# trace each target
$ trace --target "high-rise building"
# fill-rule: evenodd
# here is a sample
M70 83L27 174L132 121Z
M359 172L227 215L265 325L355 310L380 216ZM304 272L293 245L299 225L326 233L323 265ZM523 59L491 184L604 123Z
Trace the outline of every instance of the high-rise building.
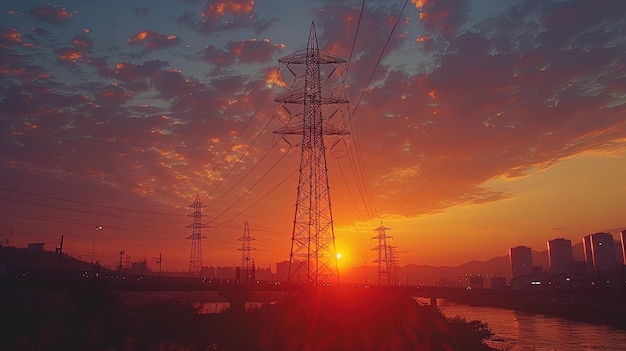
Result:
M597 233L593 234L590 234L584 237L583 240L585 259L588 269L593 272L603 273L608 272L615 272L617 269L617 260L615 252L615 246L613 236L609 233Z
M626 228L619 233L619 239L622 243L622 264L626 265Z
M583 243L583 249L584 259L586 264L587 270L586 268L587 273L590 273L594 271L593 260L592 249L591 238L591 234L586 236L585 237L584 235L582 245Z
M568 268L569 263L573 261L573 257L571 241L563 238L556 238L558 239L549 240L547 243L548 249L549 267L550 265L549 272L552 274L565 274L569 273Z
M533 272L532 252L531 248L524 246L517 246L519 247L510 248L509 250L512 273L512 277L514 278L526 275L532 274Z

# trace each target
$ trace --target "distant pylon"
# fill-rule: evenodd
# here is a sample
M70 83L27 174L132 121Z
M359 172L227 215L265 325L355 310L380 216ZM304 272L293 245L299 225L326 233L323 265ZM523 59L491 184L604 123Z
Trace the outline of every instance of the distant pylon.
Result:
M390 248L388 249L389 257L388 255L389 267L390 267L388 277L390 287L391 286L398 286L399 284L398 273L397 269L399 260L398 251L396 246L387 246Z
M187 216L193 217L193 223L185 227L192 228L192 234L186 239L191 239L192 242L191 249L189 267L189 272L190 276L200 276L202 265L202 246L201 239L207 238L201 235L201 228L208 228L208 225L202 223L202 219L205 215L202 214L202 208L207 207L200 200L199 194L197 194L193 203L188 206L194 209L193 213L192 213Z
M303 78L305 85L289 88L288 92L276 98L274 102L282 104L283 110L289 114L289 122L283 127L273 132L285 139L285 135L301 135L301 155L296 206L293 227L288 280L295 283L313 285L324 283L338 283L339 279L327 168L324 137L330 135L346 135L350 132L332 118L336 114L324 115L323 106L334 104L339 105L346 105L349 101L338 94L323 87L320 71L320 65L332 69L330 75L334 74L339 66L344 65L346 61L319 50L314 24L312 24L306 49L281 58L279 62L287 66L288 70L298 78ZM296 75L297 69L291 69L296 65L305 65L304 74ZM286 108L289 104L303 106L296 114L292 108Z
M242 243L241 248L237 249L242 252L242 256L240 270L241 283L245 284L249 284L251 282L253 275L252 266L253 268L253 261L251 251L256 249L251 247L251 241L256 240L250 237L249 226L247 219L244 223L244 229L243 236L239 239Z
M123 260L125 252L125 250L120 250L119 253L120 257L118 267L118 271L119 279L122 279L121 274L122 274L124 265L123 264Z
M371 250L373 251L377 251L377 258L373 262L378 264L378 286L392 285L392 281L390 275L392 271L393 254L391 246L387 244L387 239L391 239L394 238L386 233L390 229L383 226L382 221L380 226L374 230L378 234L370 239L378 239L378 245Z

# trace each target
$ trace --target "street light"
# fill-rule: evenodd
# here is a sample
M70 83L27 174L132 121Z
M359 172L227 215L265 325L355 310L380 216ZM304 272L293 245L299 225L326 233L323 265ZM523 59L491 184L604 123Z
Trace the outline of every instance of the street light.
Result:
M97 231L99 231L103 229L103 226L99 225L96 225L95 228L92 245L92 253L91 262L92 266L94 262L95 244L95 240Z

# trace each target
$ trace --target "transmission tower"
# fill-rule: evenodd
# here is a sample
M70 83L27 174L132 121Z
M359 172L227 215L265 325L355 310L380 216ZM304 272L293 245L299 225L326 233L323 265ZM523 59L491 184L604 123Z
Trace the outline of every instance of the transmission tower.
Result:
M120 250L119 253L120 257L118 267L118 273L119 279L122 279L122 274L124 265L123 264L123 259L125 252L125 250Z
M390 269L389 268L388 280L390 286L398 286L399 282L397 268L399 259L397 247L395 246L388 246L389 248L388 252L389 254L388 260Z
M193 213L192 213L187 216L193 217L193 223L185 227L192 228L192 234L186 239L191 239L192 243L190 256L189 271L190 276L200 276L202 264L202 246L201 239L205 238L201 233L201 228L208 228L208 225L202 223L202 208L207 206L200 201L199 193L197 194L193 203L188 206L194 209Z
M323 105L347 105L348 100L322 86L320 67L331 68L331 75L339 66L344 65L346 61L319 50L314 24L311 24L307 49L286 56L279 60L298 79L303 78L304 86L293 86L284 94L275 99L290 116L287 125L273 132L285 139L285 135L301 135L301 155L295 214L293 227L288 280L296 283L314 285L324 283L339 282L334 233L324 140L324 136L334 135L338 136L350 134L348 130L331 119L334 113L327 117L323 112ZM303 106L300 113L294 113L287 107L290 103ZM304 73L298 76L295 72L301 71L300 65L304 65Z
M245 284L250 284L252 279L253 275L252 267L253 263L251 252L256 249L251 247L251 241L256 240L250 237L249 226L247 219L244 223L244 229L243 236L239 239L242 243L241 248L237 249L242 252L242 256L240 270L241 282Z
M390 278L390 274L392 270L393 255L391 246L387 244L387 239L392 239L392 236L387 235L387 233L390 229L383 226L382 221L380 226L374 230L378 234L370 239L374 240L378 240L378 245L371 250L378 252L377 258L372 262L378 263L378 286L388 285L392 285L392 282Z

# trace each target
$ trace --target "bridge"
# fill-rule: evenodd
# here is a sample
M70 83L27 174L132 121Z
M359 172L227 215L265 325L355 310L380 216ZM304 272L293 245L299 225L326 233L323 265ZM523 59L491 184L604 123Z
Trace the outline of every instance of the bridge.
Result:
M530 289L494 289L418 286L401 286L381 288L354 284L343 284L342 288L364 289L401 291L415 298L425 298L430 300L430 306L437 307L437 301L443 299L456 303L477 306L489 306L564 317L571 319L610 324L626 330L626 287L621 288L553 289L548 288ZM7 275L0 279L0 290L61 291L66 291L88 284L99 284L112 291L151 291L155 292L178 291L216 292L230 303L232 308L242 308L256 293L271 291L289 293L297 293L302 290L301 286L278 281L255 281L245 285L235 280L220 279L216 280L198 278L180 277L105 274L98 276L91 276L87 274L66 276L33 274L31 270L30 274L18 275ZM337 287L324 285L314 288L323 289L332 289Z

